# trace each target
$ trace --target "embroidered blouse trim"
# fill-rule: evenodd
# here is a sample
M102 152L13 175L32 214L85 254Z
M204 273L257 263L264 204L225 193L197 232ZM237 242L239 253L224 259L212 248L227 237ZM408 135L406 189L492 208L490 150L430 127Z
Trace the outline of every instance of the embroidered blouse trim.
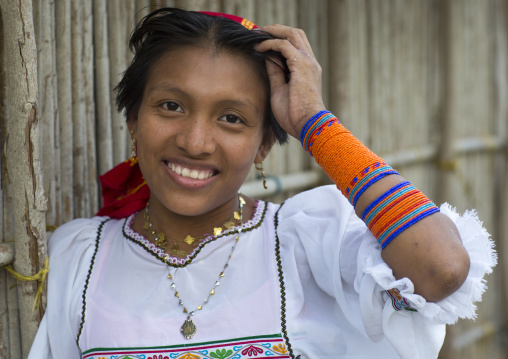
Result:
M255 205L254 214L251 219L240 226L235 227L217 236L212 235L205 237L197 247L189 254L184 258L175 257L171 256L151 242L145 237L132 229L132 224L134 220L135 213L129 216L126 220L123 226L123 234L125 238L137 244L160 261L173 267L183 267L192 262L192 261L205 245L218 239L224 237L234 234L239 233L241 228L244 232L253 230L259 227L263 223L267 208L267 203L263 201L258 200Z
M256 357L257 358L278 358L283 359L290 358L289 354L283 339L280 334L273 334L269 335L265 335L199 343L141 348L96 348L88 350L82 353L82 359L125 359L129 358L158 359L240 359Z

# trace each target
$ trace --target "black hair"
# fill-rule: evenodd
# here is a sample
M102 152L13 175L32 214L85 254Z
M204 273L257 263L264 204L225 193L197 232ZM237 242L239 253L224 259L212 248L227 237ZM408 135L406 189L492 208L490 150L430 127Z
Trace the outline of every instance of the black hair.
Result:
M284 71L285 77L289 81L289 71L285 59L279 52L269 51L262 53L254 50L254 46L262 41L275 38L265 31L254 31L246 29L243 25L227 18L174 8L162 8L152 12L141 20L131 34L129 45L134 56L129 66L115 89L117 93L116 102L118 111L126 110L128 119L140 106L149 73L154 64L167 52L183 46L209 46L214 51L230 51L241 56L250 61L261 78L267 94L264 129L265 134L282 144L287 142L288 134L277 122L271 110L269 80L266 68L266 61L272 61Z

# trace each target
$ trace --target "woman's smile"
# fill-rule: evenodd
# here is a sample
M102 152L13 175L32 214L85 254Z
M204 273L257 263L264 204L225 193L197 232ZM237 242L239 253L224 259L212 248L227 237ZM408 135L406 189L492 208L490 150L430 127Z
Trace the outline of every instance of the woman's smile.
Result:
M172 163L168 161L164 162L168 168L175 173L184 177L192 179L202 180L207 179L213 176L217 172L212 169L203 169L188 167L183 165L177 164Z
M181 188L189 190L197 190L211 185L216 180L215 176L217 176L220 172L212 168L206 168L167 161L163 161L170 179Z

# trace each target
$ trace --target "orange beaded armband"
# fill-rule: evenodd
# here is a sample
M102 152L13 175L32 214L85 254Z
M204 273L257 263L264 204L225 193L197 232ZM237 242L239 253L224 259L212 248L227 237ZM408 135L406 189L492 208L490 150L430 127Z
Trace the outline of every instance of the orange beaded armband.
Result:
M304 147L314 157L316 161L325 171L354 207L362 193L375 182L388 175L397 173L379 157L371 151L355 137L328 111L322 111L310 119L302 129L301 139Z
M367 148L355 137L328 111L322 111L311 118L302 129L300 138L303 146L314 157L316 161L325 171L352 205L355 206L359 198L366 189L385 176L397 173L380 158ZM363 212L362 219L376 238L383 248L400 233L420 220L439 210L427 197L408 182L404 182L392 188L371 203Z

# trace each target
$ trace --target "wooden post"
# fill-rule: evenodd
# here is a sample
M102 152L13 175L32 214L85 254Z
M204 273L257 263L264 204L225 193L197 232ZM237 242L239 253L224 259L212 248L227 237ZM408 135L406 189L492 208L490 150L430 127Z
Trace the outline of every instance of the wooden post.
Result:
M60 182L60 163L59 158L60 154L59 123L57 95L56 63L55 52L55 3L41 0L34 2L34 21L38 18L38 26L35 28L37 40L38 60L38 74L39 96L38 103L41 128L41 136L43 172L44 189L48 200L48 210L46 213L46 219L49 224L55 225L59 224L60 219L61 199L58 189Z
M0 5L5 34L4 43L6 57L5 66L10 70L6 73L7 97L7 128L9 134L6 138L4 146L5 150L6 168L4 174L13 197L13 204L15 244L15 253L14 268L18 273L27 276L36 274L39 270L39 264L45 255L45 213L47 206L41 179L40 146L40 137L37 113L37 58L31 0L1 0ZM18 282L19 312L21 330L22 356L27 356L41 318L41 312L31 310L37 290L37 282Z
M71 47L71 5L70 0L60 0L55 3L56 17L56 43L57 81L58 109L60 121L59 133L60 143L60 185L58 189L62 205L60 223L53 223L57 225L64 223L74 218L74 200L73 189L74 185L73 170L73 164L74 160L73 151L73 111L72 92Z
M110 64L108 50L108 28L107 3L101 0L94 0L94 51L95 58L96 110L97 134L98 174L103 174L113 167L113 143L111 114L114 109L114 103L111 103L111 95L109 65Z

